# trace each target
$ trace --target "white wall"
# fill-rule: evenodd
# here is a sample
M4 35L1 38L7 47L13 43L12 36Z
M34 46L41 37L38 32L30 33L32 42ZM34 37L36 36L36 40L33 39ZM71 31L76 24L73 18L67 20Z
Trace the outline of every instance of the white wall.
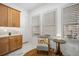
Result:
M28 19L28 12L27 12L23 10L22 12L21 10L21 19L20 24L21 22L20 27L20 29L23 35L24 41L23 42L29 41L30 37L29 39L30 35L29 37L29 32Z
M12 3L3 3L6 5L14 8L21 11L20 18L20 28L19 28L21 32L23 35L23 42L26 42L30 40L29 30L28 21L28 11L23 9L24 8L21 8Z

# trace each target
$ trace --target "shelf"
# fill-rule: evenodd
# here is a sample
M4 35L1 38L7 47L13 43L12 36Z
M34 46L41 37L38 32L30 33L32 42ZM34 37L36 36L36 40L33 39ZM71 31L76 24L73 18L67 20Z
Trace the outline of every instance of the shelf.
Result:
M31 35L40 35L40 33L34 33Z
M42 25L45 26L57 26L55 25Z
M39 26L31 26L34 27L41 27Z
M63 24L66 25L79 25L79 23L70 23L68 24Z

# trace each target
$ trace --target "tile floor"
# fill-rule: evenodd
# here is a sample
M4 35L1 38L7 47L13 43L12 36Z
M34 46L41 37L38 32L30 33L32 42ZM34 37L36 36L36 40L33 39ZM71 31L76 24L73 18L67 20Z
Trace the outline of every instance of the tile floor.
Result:
M10 53L4 56L23 56L24 54L32 49L36 48L36 46L30 43L26 43L22 45L24 46L22 48Z

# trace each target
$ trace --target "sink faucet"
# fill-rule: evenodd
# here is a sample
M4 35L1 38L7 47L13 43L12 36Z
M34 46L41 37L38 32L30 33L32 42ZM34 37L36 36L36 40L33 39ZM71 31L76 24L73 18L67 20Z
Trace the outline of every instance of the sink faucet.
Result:
M8 35L11 35L11 32L9 32Z

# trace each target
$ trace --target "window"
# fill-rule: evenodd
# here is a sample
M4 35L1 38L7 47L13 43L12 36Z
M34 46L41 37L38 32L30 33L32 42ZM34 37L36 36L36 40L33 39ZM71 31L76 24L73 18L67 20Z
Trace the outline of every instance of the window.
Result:
M36 15L38 16L33 16L32 19L32 33L33 35L37 35L40 34L40 16Z
M55 37L56 35L56 11L50 11L52 12L45 13L43 16L43 28L42 26L43 30L43 34L48 34L52 36L50 37Z

